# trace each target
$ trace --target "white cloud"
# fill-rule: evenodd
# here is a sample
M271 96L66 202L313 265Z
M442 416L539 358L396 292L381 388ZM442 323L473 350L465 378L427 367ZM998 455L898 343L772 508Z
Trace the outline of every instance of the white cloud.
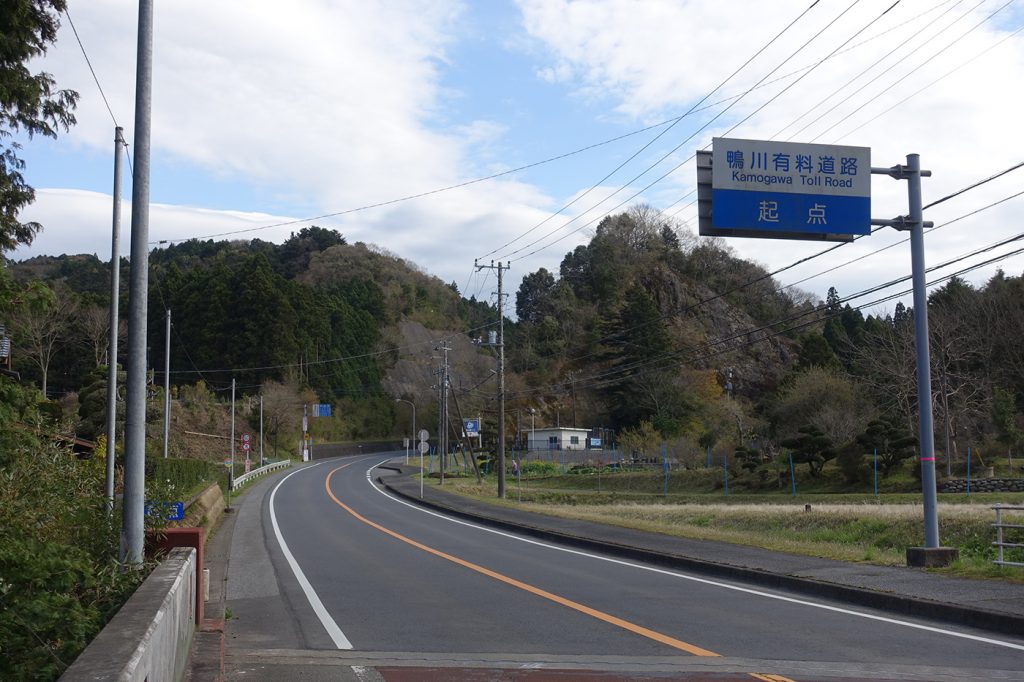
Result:
M870 146L874 165L888 166L903 162L907 153L916 152L934 176L923 181L926 202L1022 160L1018 130L1024 95L1013 83L1024 82L1024 34L1018 34L975 61L966 63L1023 25L1019 13L1010 8L972 32L967 32L1004 3L987 3L973 10L948 2L932 8L904 2L852 40L849 47L879 37L827 61L729 135L767 140L896 46L897 53L784 132L783 140L839 101L836 109L793 139ZM644 123L684 111L714 87L806 7L804 2L744 3L519 0L526 29L548 58L538 69L544 77L588 97L599 96L622 116ZM929 265L1018 232L1023 205L1019 199L981 217L939 230L926 238ZM709 101L744 92L837 15L843 7L821 4ZM845 295L909 271L909 246L900 246L806 283L803 287L821 293L832 283ZM818 62L892 4L880 0L860 4L766 81ZM823 244L737 239L728 241L739 253L772 269L823 249ZM793 81L793 77L752 93L683 148L684 155L726 131ZM836 253L785 273L779 279L788 283L894 242L902 236L889 228ZM983 187L927 213L938 224L1015 192L1021 180L1012 178ZM906 212L906 185L878 176L873 181L873 214L881 219ZM649 191L656 205L667 206L694 189L695 171L692 162ZM665 140L667 149L695 131L708 117L682 122ZM921 63L921 67L889 92L884 90ZM694 222L695 206L683 209L678 216ZM971 277L974 282L985 281L996 265ZM1003 264L1010 272L1021 269L1020 258ZM901 105L903 99L936 80L936 84ZM884 71L878 80L853 96L854 90ZM893 109L852 133L857 127L895 105ZM849 119L820 135L847 114ZM692 202L686 197L670 213ZM672 166L666 161L654 177Z
M204 236L287 220L273 213L328 213L428 191L513 165L502 160L514 119L449 120L451 102L474 97L473 91L453 92L442 78L475 7L454 1L400 0L384 3L303 0L291 3L181 0L155 7L153 160L206 180L257 188L257 200L224 196L215 203L234 212L168 204L196 204L177 186L152 185L151 240ZM1003 24L988 23L913 74L893 93L880 91L999 5L993 0L940 36L933 35L966 8L948 2L918 20L913 16L931 8L903 2L853 43L912 22L824 64L731 134L767 139L894 46L902 50L872 73L893 69L858 95L840 92L838 108L795 139L807 142L848 112L851 116L819 141L872 146L875 165L898 164L908 152L919 152L934 177L925 180L926 202L1021 160L1017 119L1024 103L1024 44L1020 35L851 135L849 131L1006 36ZM537 78L596 104L589 109L554 99L536 103L539 116L568 109L635 125L686 111L807 6L805 1L743 3L521 0L524 36L495 36L494 50L512 46L529 60ZM317 221L355 240L377 243L464 287L473 259L505 243L548 217L565 200L521 174L378 209ZM74 20L116 114L132 142L136 4L127 0L95 0L72 7ZM110 198L38 182L39 201L23 215L46 225L35 245L11 255L86 251L109 256ZM62 85L83 93L76 127L59 141L63 149L109 154L112 125L71 34L66 27L43 65ZM606 211L779 92L792 78L756 91L629 190L602 201L615 187L600 188L514 246L522 246L596 203ZM936 262L1019 229L1020 200L928 236L929 262ZM711 100L744 92L841 10L820 2L796 27ZM898 247L802 285L821 294L833 283L845 294L908 270L907 248ZM891 4L889 0L867 0L772 77L812 64ZM692 162L643 193L640 197L691 220ZM822 249L821 244L734 239L736 250L773 268ZM1013 192L1021 182L1011 176L936 208L927 216L939 223ZM788 283L900 238L892 229L779 277ZM513 280L541 266L556 270L562 255L590 234L586 227L538 255L514 263ZM885 178L874 179L876 217L890 217L905 210L905 185ZM628 178L697 129L688 118L617 176ZM588 175L599 179L625 156L595 158ZM238 235L279 241L298 226ZM950 7L951 13L918 36L921 25ZM570 199L584 191L589 180L579 179ZM555 131L545 147L563 150ZM787 136L815 117L816 112L785 131ZM24 149L34 174L31 145ZM122 241L127 244L127 210Z

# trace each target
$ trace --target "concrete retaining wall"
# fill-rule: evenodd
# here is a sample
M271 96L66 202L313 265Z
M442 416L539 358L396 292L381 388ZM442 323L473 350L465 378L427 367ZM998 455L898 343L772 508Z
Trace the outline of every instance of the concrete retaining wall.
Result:
M216 525L225 508L225 500L222 492L218 484L213 483L187 503L185 518L181 523L182 526L191 527L201 526L209 533Z
M108 681L129 682L171 682L181 680L185 671L191 642L195 628L196 551L191 548L177 548L172 550L99 634L60 678L62 682L93 682Z

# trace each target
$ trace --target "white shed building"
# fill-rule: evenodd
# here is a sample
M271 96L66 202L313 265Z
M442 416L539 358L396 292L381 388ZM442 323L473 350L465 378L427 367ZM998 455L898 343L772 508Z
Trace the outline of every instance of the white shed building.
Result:
M559 427L548 427L550 428L522 429L531 450L582 450L587 448L587 440L590 430L585 428Z

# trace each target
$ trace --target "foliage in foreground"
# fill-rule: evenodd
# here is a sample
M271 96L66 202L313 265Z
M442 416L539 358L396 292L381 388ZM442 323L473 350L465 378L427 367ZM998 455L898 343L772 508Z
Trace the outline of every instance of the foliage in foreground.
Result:
M63 447L52 444L49 437L56 426L42 419L37 408L38 393L24 389L8 378L0 376L0 680L46 680L58 677L124 602L145 576L145 571L119 572L116 562L118 517L107 519L102 498L103 477L102 462L83 462Z

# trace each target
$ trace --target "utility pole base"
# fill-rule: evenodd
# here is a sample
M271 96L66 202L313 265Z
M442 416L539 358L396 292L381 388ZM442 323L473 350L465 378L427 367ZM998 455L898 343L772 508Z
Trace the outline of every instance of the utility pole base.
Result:
M907 566L911 567L930 568L937 568L949 566L953 562L957 560L959 556L959 552L958 548L948 547L908 547L906 551L907 562Z

